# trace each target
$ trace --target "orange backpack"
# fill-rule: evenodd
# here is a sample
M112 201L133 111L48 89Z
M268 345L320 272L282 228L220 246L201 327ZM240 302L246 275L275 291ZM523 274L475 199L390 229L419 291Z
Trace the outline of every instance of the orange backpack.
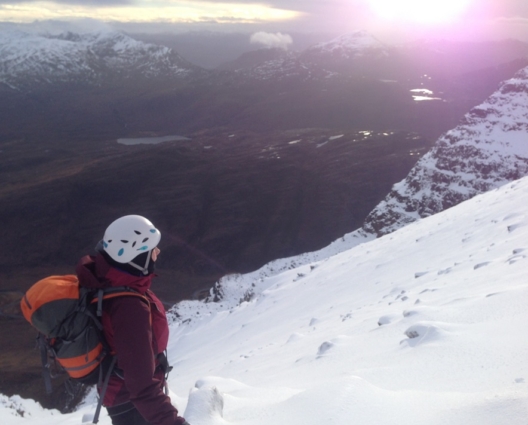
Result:
M103 327L101 321L103 301L114 297L129 296L139 297L150 305L146 297L127 287L113 287L97 289L88 289L80 286L77 276L73 275L48 276L35 283L25 294L21 301L21 309L25 319L39 332L38 339L44 371L44 379L47 392L51 393L52 370L65 371L70 378L89 385L98 383L104 390L116 361L103 337ZM104 384L102 377L106 376Z

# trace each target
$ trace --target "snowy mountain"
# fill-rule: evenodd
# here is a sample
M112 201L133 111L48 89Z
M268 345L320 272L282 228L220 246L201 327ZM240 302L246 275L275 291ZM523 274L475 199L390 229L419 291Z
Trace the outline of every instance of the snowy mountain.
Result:
M223 68L236 70L242 77L258 80L275 80L280 81L293 78L303 81L315 80L322 81L332 78L338 78L341 72L345 75L354 74L354 70L363 73L366 67L378 67L380 59L386 59L389 55L389 49L369 34L363 31L358 31L343 35L327 42L317 44L301 52L288 51L272 49L262 49L257 52L246 53L237 60L225 65Z
M104 32L77 34L68 32L57 35L45 34L39 35L13 30L0 31L0 83L16 88L40 84L71 82L97 84L107 80L126 79L135 77L152 78L177 78L190 74L195 67L169 48L140 42L118 32Z
M293 79L297 81L308 81L315 80L319 81L338 76L336 74L326 70L322 67L304 62L299 56L297 52L286 51L279 56L258 63L251 67L247 67L236 69L237 78L241 77L247 80L270 81L281 81Z
M172 400L191 425L337 424L386 425L525 425L528 412L527 324L528 285L525 278L528 254L528 177L476 197L446 211L411 224L395 232L338 254L266 278L254 276L253 295L206 304L188 301L173 309L168 359L175 367L169 379ZM44 425L89 423L96 404L93 392L77 412L63 415L43 409L31 400L0 396L0 417L4 425ZM100 424L111 424L104 412Z
M306 58L316 55L331 58L344 60L370 56L371 57L381 57L389 55L389 48L366 31L357 31L352 33L342 35L327 42L319 43L315 45L303 52L303 57Z
M260 49L244 53L236 59L218 66L217 69L222 70L237 70L250 69L260 65L269 61L275 61L288 58L295 57L298 55L294 52L278 48L262 48Z
M323 81L329 79L352 77L371 80L397 81L405 87L409 85L418 87L426 80L427 84L442 92L450 91L452 96L467 96L478 88L487 78L511 68L513 72L503 74L494 84L512 76L514 72L527 65L528 44L511 40L481 43L448 42L444 40L428 40L398 45L384 44L365 31L355 31L324 42L318 43L301 51L278 52L273 49L264 49L244 54L238 59L218 68L223 69L237 70L244 76L258 80L282 80L294 76L304 81L309 80Z
M363 231L380 235L387 234L417 219L440 212L474 196L520 178L528 174L528 67L517 73L515 77L503 83L499 90L480 105L472 109L457 127L443 135L436 143L432 150L421 159L402 182L395 185L389 195L367 216Z

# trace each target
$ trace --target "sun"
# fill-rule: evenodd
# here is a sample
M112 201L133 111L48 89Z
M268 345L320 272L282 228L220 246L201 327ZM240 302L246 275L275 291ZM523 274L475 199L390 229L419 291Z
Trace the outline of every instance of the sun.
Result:
M371 7L378 16L384 19L392 21L408 21L425 24L440 24L453 22L460 18L471 2L473 0L369 0Z

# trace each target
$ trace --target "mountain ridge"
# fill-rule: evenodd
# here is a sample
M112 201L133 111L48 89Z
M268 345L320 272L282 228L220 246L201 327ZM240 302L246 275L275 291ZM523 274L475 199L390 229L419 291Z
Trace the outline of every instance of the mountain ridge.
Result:
M511 181L516 180L528 174L528 143L525 137L528 131L528 68L524 68L511 79L503 83L499 89L483 103L473 108L455 129L449 131L437 141L432 150L422 157L404 181L398 183L384 201L367 216L363 230L380 235L384 235L414 220L428 216L451 207L478 194L491 190Z
M14 30L0 32L0 55L4 59L0 63L0 81L16 90L46 84L69 83L94 84L99 85L105 83L109 80L128 79L139 76L147 79L160 78L183 78L199 68L185 60L170 48L144 43L118 32L100 32L80 34L69 32L53 35L49 34L37 35Z

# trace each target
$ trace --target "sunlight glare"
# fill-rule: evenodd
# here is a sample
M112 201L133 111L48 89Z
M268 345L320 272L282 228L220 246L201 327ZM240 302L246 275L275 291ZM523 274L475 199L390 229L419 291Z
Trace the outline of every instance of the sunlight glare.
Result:
M372 8L377 15L381 18L392 21L409 21L426 24L432 24L449 23L458 19L468 7L472 0L369 0Z

